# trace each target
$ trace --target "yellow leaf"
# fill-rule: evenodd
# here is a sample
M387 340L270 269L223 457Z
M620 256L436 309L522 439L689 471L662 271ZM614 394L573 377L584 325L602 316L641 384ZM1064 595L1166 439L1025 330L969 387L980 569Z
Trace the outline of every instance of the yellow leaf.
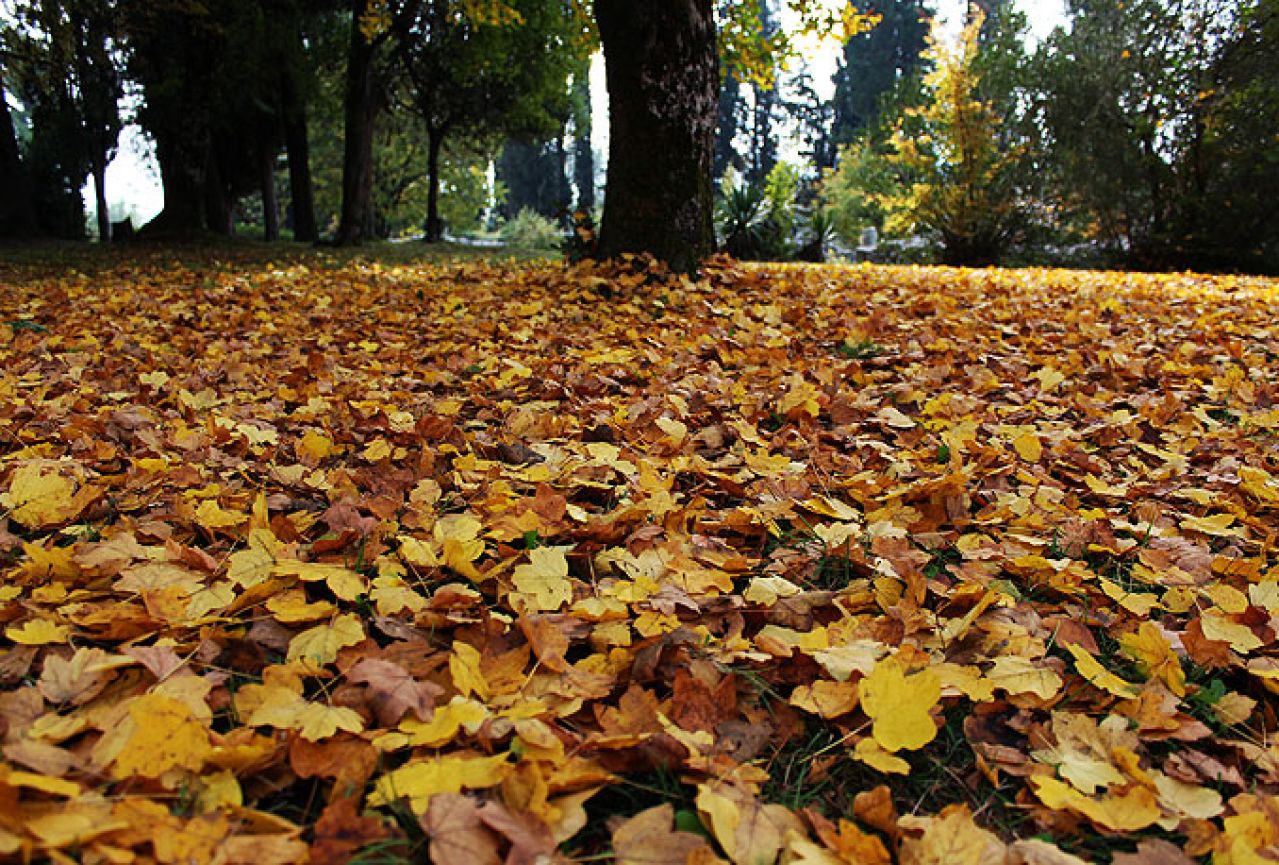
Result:
M348 707L337 707L320 703L306 702L298 711L296 720L292 728L298 730L301 737L310 741L318 741L332 736L339 730L360 734L364 728L364 723L358 713Z
M1159 804L1167 814L1172 815L1173 827L1184 818L1206 820L1220 816L1225 810L1221 794L1207 786L1182 782L1157 771L1153 775Z
M1246 654L1265 645L1249 627L1215 611L1209 610L1202 615L1199 620L1201 629L1205 637L1211 640L1229 643L1235 651Z
M235 773L229 770L225 770L205 775L200 780L196 803L198 813L205 814L229 807L237 807L243 804L243 794Z
M527 611L537 612L556 611L563 605L571 602L573 594L572 585L568 577L568 565L563 547L539 547L529 553L530 562L516 566L511 579L518 593L518 598Z
M23 645L42 645L64 643L68 640L70 633L67 626L44 619L33 619L20 626L9 626L5 631L5 636L13 642Z
M441 563L434 549L426 543L407 535L403 535L398 538L400 557L405 564L421 568L434 568L439 567Z
M365 637L364 627L359 617L354 614L343 614L334 618L331 623L314 627L295 636L289 643L287 654L287 660L291 661L303 659L321 666L334 662L341 649L361 642Z
M1079 645L1074 643L1065 643L1064 646L1074 658L1077 672L1092 685L1116 696L1131 699L1138 695L1139 689L1134 685L1122 679L1109 671L1095 658Z
M1221 513L1208 517L1191 517L1181 520L1180 527L1184 529L1198 532L1212 536L1233 536L1242 537L1245 531L1240 527L1231 528L1236 518L1234 514L1228 513Z
M1158 626L1149 621L1141 622L1137 632L1120 635L1119 643L1124 653L1134 660L1145 675L1163 681L1172 693L1180 697L1186 695L1185 674L1178 657Z
M363 459L367 461L376 463L389 458L393 452L393 446L385 438L379 437L367 445L362 454Z
M79 515L96 494L92 489L79 490L77 482L63 471L76 465L52 460L32 460L19 465L11 477L8 493L0 494L0 505L9 509L9 516L22 526L31 529L50 528L70 521Z
M62 779L14 769L0 765L0 786L17 787L24 788L66 798L74 798L79 796L82 790L78 783Z
M877 743L873 737L867 737L858 741L854 749L854 757L881 772L904 775L909 774L911 767L907 761L885 750Z
M455 687L463 698L475 693L482 701L490 698L490 688L481 668L481 653L469 644L459 641L453 641L453 653L449 659L449 670Z
M741 821L740 809L734 801L711 784L701 784L698 789L696 805L702 821L732 860L736 851L735 841L737 828Z
M789 700L790 704L827 719L850 713L856 708L858 700L858 687L850 682L836 682L823 679L819 679L810 684L800 684L794 689Z
M249 520L248 514L230 512L222 509L216 500L208 499L201 502L197 507L195 513L195 521L201 526L211 531L241 525Z
M112 818L110 807L104 802L69 803L55 812L38 814L25 820L24 827L38 842L41 847L48 849L61 849L74 846L81 847L98 837L128 827L128 822Z
M310 429L302 436L297 445L298 452L307 457L313 462L319 462L335 452L333 440L327 435L314 429Z
M1155 795L1144 786L1136 785L1122 795L1113 795L1098 799L1086 796L1058 779L1045 776L1032 776L1030 780L1037 796L1047 806L1054 809L1069 809L1087 817L1096 824L1116 832L1133 832L1146 828L1160 819L1161 813Z
M211 751L208 728L180 701L158 694L146 694L133 700L129 705L129 721L134 727L114 760L113 775L120 779L132 777L157 778L176 767L198 773Z
M247 548L230 554L227 577L234 583L242 588L249 588L266 581L269 577L283 546L268 529L255 529L249 532Z
M413 812L420 815L425 812L433 796L442 793L457 793L464 789L486 789L500 784L509 773L511 767L503 753L483 758L459 753L412 762L379 777L368 803L375 807L389 804L400 799L407 799Z
M992 833L977 826L966 804L949 805L935 818L915 818L911 821L923 823L924 831L920 838L905 837L901 845L901 865L986 865L1003 862L1005 858L1005 845Z
M929 711L941 700L941 683L936 673L927 669L907 676L902 660L893 656L879 661L872 673L859 682L859 692L863 710L873 720L872 735L881 746L891 752L921 748L935 738L937 729Z
M375 745L384 750L393 750L405 747L439 747L453 740L464 727L471 731L492 714L482 703L456 695L447 705L436 707L430 720L424 722L411 715L402 720L396 732L384 734L373 741Z
M368 580L362 575L342 565L284 560L275 564L271 573L280 576L294 576L305 582L325 582L329 589L337 598L347 601L353 601L368 592Z
M1099 586L1105 595L1133 614L1143 618L1149 615L1152 609L1160 606L1159 598L1153 593L1136 593L1128 591L1113 581L1103 578L1098 578Z
M266 607L280 623L291 624L309 622L327 618L336 613L336 606L329 601L309 602L303 589L297 588L273 596L266 603Z
M1012 443L1019 456L1026 462L1038 463L1042 455L1042 446L1039 438L1034 432L1024 431L1014 438Z
M482 577L472 563L484 553L484 541L478 537L482 527L478 520L466 514L449 514L440 518L433 527L433 534L442 551L441 556L443 564L456 572L473 580L478 580Z

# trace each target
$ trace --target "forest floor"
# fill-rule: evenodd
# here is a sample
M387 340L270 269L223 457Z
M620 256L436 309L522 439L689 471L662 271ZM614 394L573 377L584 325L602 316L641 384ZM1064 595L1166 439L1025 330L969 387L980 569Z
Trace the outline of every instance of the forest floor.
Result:
M1061 271L713 264L700 282L643 269L395 253L394 259L251 247L4 254L0 277L0 861L246 863L603 861L648 865L804 863L1260 863L1279 856L1279 282L1245 278Z

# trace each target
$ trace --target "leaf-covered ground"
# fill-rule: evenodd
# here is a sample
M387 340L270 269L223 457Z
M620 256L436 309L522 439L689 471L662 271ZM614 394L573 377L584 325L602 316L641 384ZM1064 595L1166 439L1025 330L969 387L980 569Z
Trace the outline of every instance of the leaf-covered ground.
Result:
M92 272L10 267L0 288L0 858L117 863L438 862L804 863L1263 863L1279 861L1279 552L1279 335L1276 284L1244 279L1057 272L718 265L703 282L553 264L192 263L137 259Z

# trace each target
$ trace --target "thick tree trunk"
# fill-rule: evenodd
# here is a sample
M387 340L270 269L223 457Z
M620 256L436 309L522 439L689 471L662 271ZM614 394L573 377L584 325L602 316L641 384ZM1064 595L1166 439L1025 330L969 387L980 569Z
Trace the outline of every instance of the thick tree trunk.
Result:
M105 244L111 242L111 223L105 188L106 152L95 143L91 157L91 172L93 177L95 190L96 217L99 243Z
M312 181L309 162L309 140L305 110L300 104L286 119L285 130L291 200L292 224L295 240L314 243L318 238L318 231L315 214Z
M259 146L258 167L263 211L264 241L273 242L279 240L279 211L274 169L274 148L264 140Z
M0 186L5 192L0 198L0 238L28 237L37 233L37 225L34 210L31 183L21 159L16 133L3 85L0 80Z
M228 237L234 234L234 199L230 189L230 183L223 178L222 170L215 155L210 155L204 185L204 199L205 219L209 230Z
M428 211L426 223L426 242L437 243L443 241L443 222L439 215L440 154L443 141L443 132L438 130L428 130Z
M713 195L711 174L719 82L712 0L595 0L595 12L605 56L610 105L610 155L599 253L606 258L630 252L648 252L679 270L692 272L713 247Z
M341 216L335 243L342 245L358 244L363 240L369 216L373 167L373 129L376 110L374 89L376 44L365 37L360 28L360 21L370 0L352 0L351 39L349 47L345 104L344 151Z
M199 141L206 137L196 134L162 134L156 130L156 152L161 171L164 204L161 212L143 228L140 234L197 234L205 228L205 179L209 161L207 141L202 148Z

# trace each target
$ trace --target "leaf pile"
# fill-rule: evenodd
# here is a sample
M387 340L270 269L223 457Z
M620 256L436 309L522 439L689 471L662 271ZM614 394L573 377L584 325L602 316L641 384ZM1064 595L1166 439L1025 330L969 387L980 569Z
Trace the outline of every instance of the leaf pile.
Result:
M722 262L700 283L637 269L477 263L394 267L303 262L234 267L124 262L96 274L25 272L0 294L0 542L0 858L125 863L432 861L440 864L615 859L623 863L870 863L1271 862L1279 858L1279 556L1279 343L1273 282L1200 276L816 267L742 269Z

